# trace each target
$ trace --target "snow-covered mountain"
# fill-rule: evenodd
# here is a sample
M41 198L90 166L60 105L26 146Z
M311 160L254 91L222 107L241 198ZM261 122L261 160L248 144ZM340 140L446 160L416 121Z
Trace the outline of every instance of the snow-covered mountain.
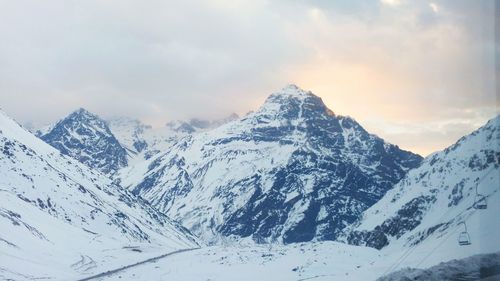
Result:
M0 112L0 280L31 280L38 279L65 280L74 280L78 277L111 269L117 266L133 262L173 250L196 247L197 243L188 231L148 205L145 201L116 185L106 176L61 153L21 127L17 123ZM70 122L58 129L66 128L68 132L87 133L80 130L73 131ZM88 114L83 112L79 112L71 118L76 119ZM88 130L100 134L95 126Z
M119 142L111 132L106 121L82 108L81 108L55 124L48 133L44 134L40 138L64 154L70 156L91 167L107 174L111 174L123 167L127 166L128 162L127 156L128 152Z
M145 132L152 130L152 126L144 124L139 120L126 117L118 117L107 120L110 130L123 147L130 151L134 151L134 154L138 154L148 148L148 144L144 137Z
M184 138L167 151L147 161L122 170L120 174L122 184L148 200L154 206L182 223L196 234L202 236L208 241L213 241L218 235L245 237L251 236L258 241L276 240L288 243L301 241L335 239L342 229L351 223L366 209L375 203L412 168L420 165L421 157L398 148L367 132L353 119L335 114L325 106L320 98L291 84L269 97L261 108L238 120L228 123L213 130Z
M164 127L156 128L144 124L138 120L125 117L121 117L109 119L108 122L111 131L116 137L121 144L133 153L130 158L136 162L149 158L168 149L182 138L212 129L239 118L237 114L232 114L226 118L209 121L195 118L188 121L177 120L168 122Z
M476 254L492 253L500 250L500 224L498 218L500 210L500 115L485 125L443 151L435 153L425 158L421 166L412 170L379 201L363 213L361 219L347 230L344 239L350 243L358 245L365 245L401 255L406 254L399 263L412 267L431 265L454 258L463 258ZM470 245L459 245L457 240L470 241ZM426 258L416 253L425 253Z

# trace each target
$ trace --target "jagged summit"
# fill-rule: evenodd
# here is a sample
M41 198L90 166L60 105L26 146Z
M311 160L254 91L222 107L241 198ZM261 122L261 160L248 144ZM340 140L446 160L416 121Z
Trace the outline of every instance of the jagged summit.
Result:
M60 121L47 133L41 136L40 138L66 155L70 156L91 167L99 170L105 173L113 173L122 167L127 166L127 151L120 144L108 127L108 123L95 114L91 113L82 107L70 114L65 118Z
M69 121L79 125L85 124L91 126L95 130L101 131L104 133L109 130L109 123L105 120L96 114L82 107L75 110L69 114L64 118L57 122L51 129L52 131L59 123L64 123L68 124Z
M92 116L97 116L86 109L82 107L79 108L77 110L73 111L74 112L71 114L76 114Z
M266 100L265 104L270 103L282 103L291 100L302 100L314 98L321 99L315 95L310 91L306 91L293 84L289 84L284 87L268 96Z
M94 120L99 123L107 123L104 119L100 118L97 114L93 113L86 109L82 107L72 112L65 118L63 119L70 119L89 120Z
M289 84L280 90L271 94L266 100L264 104L256 111L249 115L258 116L266 116L270 118L297 119L301 118L316 119L323 119L329 116L334 116L335 114L324 103L321 98L317 96L310 91L306 91L293 84Z
M271 95L285 95L299 97L304 96L315 95L310 91L306 91L294 84L288 84L283 87L283 88L276 92Z

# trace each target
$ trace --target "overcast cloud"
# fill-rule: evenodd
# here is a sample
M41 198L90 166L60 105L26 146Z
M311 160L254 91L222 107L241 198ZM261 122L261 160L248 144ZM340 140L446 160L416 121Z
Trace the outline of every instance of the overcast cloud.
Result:
M498 52L494 34L496 8L493 1L446 0L438 1L385 0L379 1L266 1L262 0L170 1L78 1L74 0L34 1L0 1L0 107L23 123L42 124L55 121L77 108L84 107L104 117L130 116L158 126L169 120L195 117L219 118L234 112L241 114L258 107L270 93L292 82L319 95L332 110L339 114L352 116L369 130L404 148L424 154L446 147L499 112L495 84L498 67L494 59Z

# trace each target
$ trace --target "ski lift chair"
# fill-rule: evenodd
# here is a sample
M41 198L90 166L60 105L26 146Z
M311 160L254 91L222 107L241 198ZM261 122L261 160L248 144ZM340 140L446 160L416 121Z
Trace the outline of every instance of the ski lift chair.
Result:
M467 227L464 221L460 223L464 225L464 231L461 232L458 237L458 242L460 246L472 245L471 244L471 242L470 237L467 231Z
M480 194L476 194L476 195L473 207L476 209L487 209L487 202L486 197Z
M460 246L464 246L469 245L471 244L469 234L466 232L461 232L458 239L458 242Z

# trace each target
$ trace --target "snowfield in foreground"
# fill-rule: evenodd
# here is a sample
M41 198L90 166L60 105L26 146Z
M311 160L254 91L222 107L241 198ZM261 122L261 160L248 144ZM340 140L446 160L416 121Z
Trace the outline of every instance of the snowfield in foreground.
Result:
M242 246L233 245L228 247L216 246L179 254L139 267L128 270L99 280L171 280L182 281L205 280L236 280L241 281L268 280L279 281L302 280L368 280L374 274L371 272L381 272L383 268L378 268L372 263L381 257L379 251L370 248L347 245L335 242L310 242L285 245L264 245Z
M134 280L165 281L169 280L184 281L200 280L223 281L254 281L288 281L311 280L317 281L346 280L361 280L366 281L375 280L392 272L407 268L428 268L443 262L468 257L475 254L500 252L500 246L497 238L500 237L500 230L496 221L500 210L500 194L496 193L490 199L491 207L480 212L471 211L467 215L473 243L468 246L458 246L457 239L461 229L457 227L449 228L450 231L429 238L414 247L389 247L381 250L365 247L348 245L336 242L310 242L285 245L247 245L215 246L178 254L117 273L97 280Z

